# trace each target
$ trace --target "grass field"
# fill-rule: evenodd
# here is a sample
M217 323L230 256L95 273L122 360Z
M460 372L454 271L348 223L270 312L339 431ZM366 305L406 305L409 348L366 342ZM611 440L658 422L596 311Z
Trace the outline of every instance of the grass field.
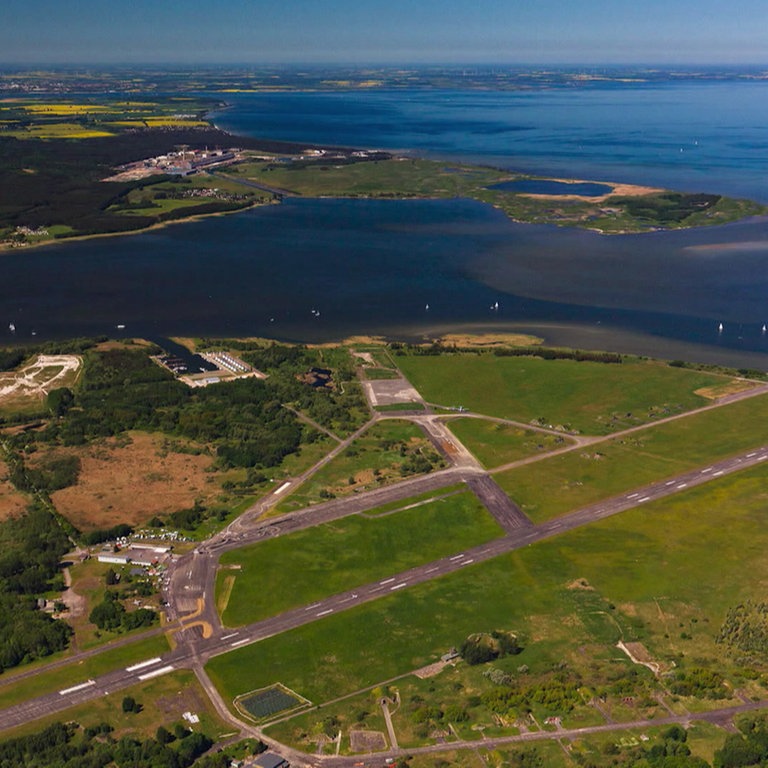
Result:
M145 738L154 738L158 727L162 725L171 730L173 725L180 723L189 728L189 724L181 716L188 711L198 715L200 723L191 727L195 730L203 732L215 739L233 732L232 727L220 719L204 691L191 671L180 670L72 708L56 715L33 721L27 725L1 732L3 740L38 733L45 727L55 722L76 722L83 727L109 722L115 729L111 736L117 739L129 734ZM123 713L121 705L124 696L131 696L143 707L139 713Z
M441 460L420 428L408 421L392 419L376 423L348 448L314 475L302 486L278 505L277 511L284 512L295 510L328 498L339 497L381 486L400 479L405 475L415 473L408 470L416 456L426 456L433 466L441 466Z
M306 167L282 166L259 162L239 165L230 172L233 176L253 179L272 186L290 190L306 196L450 197L467 196L472 189L510 177L508 172L492 169L418 159L398 159L389 161L361 162L347 165L313 164Z
M503 423L474 418L458 418L445 421L450 429L486 468L492 468L530 456L545 453L572 444L571 440L564 436L554 435Z
M694 393L701 388L725 386L730 380L713 374L672 367L653 361L626 361L620 364L608 364L568 360L546 360L534 357L498 357L490 355L446 354L439 356L402 356L397 358L398 365L410 381L427 401L446 406L462 406L487 415L554 426L583 433L601 435L701 406L710 401Z
M456 552L499 536L503 531L472 494L465 492L435 500L427 500L412 508L373 517L353 516L284 537L269 539L250 547L222 555L217 582L217 605L224 595L229 595L222 619L227 626L237 626L271 616L298 605L307 604L353 587Z
M138 639L133 643L103 652L90 658L72 663L47 672L42 670L32 677L28 677L22 682L15 681L11 675L7 680L0 678L0 710L26 700L48 693L76 685L98 675L154 657L169 650L168 642L162 634L150 638Z
M763 395L646 429L624 437L616 438L495 475L497 481L536 523L599 500L706 463L768 442L764 425L768 415L768 397Z
M740 676L740 666L714 642L728 608L748 598L762 599L768 579L768 563L764 556L764 541L756 534L766 523L768 469L759 467L541 543L349 611L212 660L207 667L227 699L278 680L318 703L408 672L430 662L471 633L497 628L518 632L524 652L496 665L513 672L518 665L527 664L531 676L546 674L555 664L583 674L591 688L598 688L610 672L631 665L614 646L618 639L643 641L651 657L681 669L698 665L722 670L734 685L751 685ZM465 687L481 686L481 667L466 668ZM683 699L687 706L703 706L692 699ZM641 668L641 679L652 680Z

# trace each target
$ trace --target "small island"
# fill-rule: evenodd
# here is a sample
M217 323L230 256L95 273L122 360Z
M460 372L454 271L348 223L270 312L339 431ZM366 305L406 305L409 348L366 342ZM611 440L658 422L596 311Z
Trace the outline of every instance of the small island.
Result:
M55 99L24 96L4 100L0 107L0 249L25 247L66 239L142 231L176 221L240 210L253 206L278 203L287 196L355 198L421 199L470 198L496 207L516 222L578 227L606 234L634 233L722 224L768 212L766 207L753 201L703 193L694 194L606 181L538 178L497 168L450 161L431 160L383 151L311 146L233 136L214 127L207 116L224 103L211 99L172 96L138 100L95 95L82 98L59 96Z

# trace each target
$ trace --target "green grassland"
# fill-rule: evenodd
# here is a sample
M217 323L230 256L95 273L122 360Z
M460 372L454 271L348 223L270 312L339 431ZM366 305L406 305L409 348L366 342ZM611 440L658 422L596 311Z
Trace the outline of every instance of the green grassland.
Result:
M704 467L708 462L759 446L766 442L765 420L768 416L768 396L763 395L685 417L567 453L497 474L495 478L500 485L524 510L533 521L539 522L613 495L699 466Z
M211 204L227 204L240 208L256 203L265 203L272 197L266 193L262 194L225 179L212 177L208 173L184 177L164 178L154 183L150 183L133 190L108 209L112 213L129 216L175 217L174 212L193 214L195 211L183 210Z
M388 484L410 474L417 474L442 465L442 461L418 426L403 420L389 419L374 424L348 448L314 475L296 491L279 504L276 511L283 512L295 510L326 499L347 495Z
M182 718L183 712L190 711L198 715L200 723L193 726L193 730L205 733L215 739L233 733L233 728L219 717L192 671L179 670L58 713L3 732L3 740L37 733L54 722L76 722L82 727L95 726L107 722L115 728L111 735L116 738L129 734L142 738L153 738L161 725L171 730L175 724L180 723L189 729L189 724ZM131 696L143 707L139 713L123 713L121 705L124 696Z
M765 207L751 201L727 198L716 195L696 195L668 192L634 195L612 195L601 201L560 196L540 197L491 188L496 184L528 177L493 168L404 157L356 162L334 158L296 159L288 162L254 161L232 168L227 172L297 194L306 196L406 198L410 197L431 198L469 197L497 207L515 221L585 227L607 233L634 232L718 224L763 212Z
M567 360L547 360L536 357L499 357L489 354L444 354L439 356L404 355L397 358L398 365L409 380L427 401L446 406L462 406L483 414L588 434L602 435L705 405L710 401L694 392L702 388L728 385L728 378L704 372L672 367L654 361L626 360L620 364Z
M528 457L545 453L573 444L567 437L494 421L476 418L453 418L446 421L450 429L487 469Z
M228 597L222 619L227 626L237 626L271 616L299 605L307 604L345 590L457 552L500 536L504 532L471 493L466 492L433 500L427 500L412 508L371 517L367 515L349 517L288 536L266 540L253 546L223 555L217 581L217 605ZM285 564L290 564L290 578L286 579Z
M47 671L43 667L38 674L25 678L22 682L14 681L14 676L8 674L8 681L0 677L0 709L12 706L22 701L54 691L70 687L115 669L152 658L169 650L168 642L163 634L147 638L137 638L135 642L112 649L107 649L97 655Z
M746 599L762 597L768 574L762 541L754 533L765 525L767 468L758 467L538 544L383 599L211 660L207 668L227 699L278 680L318 704L404 674L433 661L473 632L500 629L516 631L524 648L521 654L492 663L521 685L549 679L556 668L583 687L586 701L596 693L605 694L609 711L620 719L632 719L644 711L661 712L649 694L658 690L675 705L694 710L716 704L687 696L669 697L667 678L657 682L648 670L632 665L614 645L619 639L643 642L653 660L674 673L702 666L722 673L734 688L744 688L751 695L766 695L759 678L767 657L746 660L715 641L728 609ZM489 666L461 667L453 701L494 687L481 673ZM591 710L579 702L574 710L564 712L564 723L589 721ZM649 700L635 709L622 709L621 699L629 693ZM553 705L535 704L537 719L555 711ZM481 707L472 711L473 722L490 717ZM719 703L729 702L726 688Z

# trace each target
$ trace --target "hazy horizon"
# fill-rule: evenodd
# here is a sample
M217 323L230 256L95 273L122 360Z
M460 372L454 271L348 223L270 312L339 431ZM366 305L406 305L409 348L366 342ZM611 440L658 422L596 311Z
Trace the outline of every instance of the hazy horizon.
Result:
M768 28L768 4L755 0L742 0L737 11L717 0L647 0L642 5L626 0L539 0L535 4L518 0L480 0L472 5L456 0L340 0L327 5L311 0L284 0L279 4L258 0L225 0L215 5L198 0L134 1L129 5L80 0L64 4L54 0L6 0L0 39L1 56L9 66L105 66L109 64L225 65L341 64L357 66L410 64L554 66L557 61L569 66L641 65L661 61L667 66L756 65L768 59L764 29Z

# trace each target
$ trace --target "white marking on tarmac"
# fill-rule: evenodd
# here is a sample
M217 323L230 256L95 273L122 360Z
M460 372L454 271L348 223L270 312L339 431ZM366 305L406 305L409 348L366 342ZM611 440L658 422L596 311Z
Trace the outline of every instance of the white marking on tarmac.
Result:
M687 483L679 483L681 484L677 485L677 488L680 489L687 487Z
M437 567L433 567L426 570L425 573L431 573L439 570L439 568Z
M395 581L395 577L393 577L380 581L379 584L381 585L385 585L391 583Z
M237 636L238 633L236 632L233 633L232 633L222 636L221 640L226 640L236 636Z
M474 559L467 559L463 564L463 565L467 565L474 562Z
M332 613L334 609L330 608L317 613L316 616L320 617L328 614Z
M89 687L95 685L95 680L91 679L84 683L65 689L60 690L59 693L61 695L65 695L79 691Z
M248 638L245 638L235 641L230 644L230 647L236 647L243 644L248 642Z
M398 590L407 586L407 582L402 582L398 584L391 587L390 586L390 591Z
M462 553L460 554L459 554L449 558L450 561L454 561L460 559L461 559L466 556Z
M166 674L174 670L174 667L171 665L166 666L138 676L139 680L143 681Z
M638 503L642 503L647 501L650 500L651 497L650 496L646 496L639 499L638 498Z
M626 497L627 499L631 499L636 497L640 494L638 493L635 493L631 494Z
M666 482L665 485L669 486L674 484L676 482L673 480Z
M755 456L757 452L747 453L747 457L750 458Z
M709 467L701 470L701 474L705 474L711 471L712 471L713 467Z
M152 659L139 663L133 665L126 668L126 672L132 672L154 664L161 662L161 657L157 657Z
M282 493L291 485L291 481L286 481L276 490L275 490L273 495L278 495Z
M308 606L303 610L308 611L314 609L320 606L321 604L322 603L318 602Z
M724 474L723 470L720 470L713 473L713 476L720 476Z
M764 455L758 457L757 461L761 461L765 460L768 456Z

